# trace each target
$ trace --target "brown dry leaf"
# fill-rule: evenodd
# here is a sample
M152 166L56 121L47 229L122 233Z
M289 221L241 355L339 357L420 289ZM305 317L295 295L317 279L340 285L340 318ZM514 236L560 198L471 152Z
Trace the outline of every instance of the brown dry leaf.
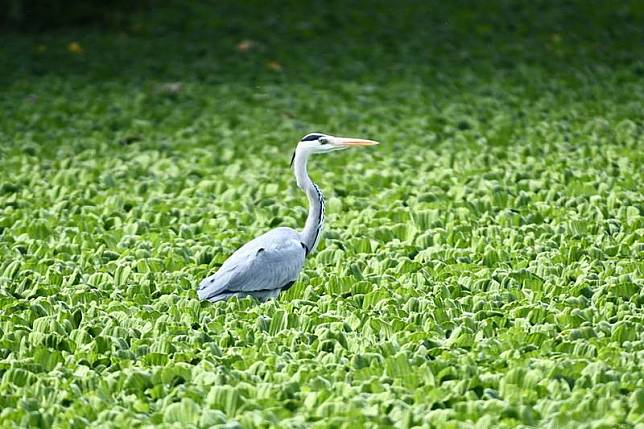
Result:
M168 94L176 94L182 91L183 89L183 83L181 82L168 82L161 84L160 87L161 92Z
M241 40L237 45L237 50L241 52L247 52L251 50L255 47L255 42L251 40Z
M268 68L274 71L280 71L282 70L282 66L279 62L275 61L272 61L267 64Z

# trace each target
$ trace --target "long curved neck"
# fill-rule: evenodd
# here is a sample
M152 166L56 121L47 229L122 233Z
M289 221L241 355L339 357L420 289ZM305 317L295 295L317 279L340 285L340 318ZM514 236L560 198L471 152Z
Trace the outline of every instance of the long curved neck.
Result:
M300 187L306 194L309 201L309 207L308 216L304 228L300 234L304 243L308 249L308 253L313 253L320 239L324 224L324 196L308 175L307 170L307 160L309 154L296 149L294 160L294 171L298 187Z

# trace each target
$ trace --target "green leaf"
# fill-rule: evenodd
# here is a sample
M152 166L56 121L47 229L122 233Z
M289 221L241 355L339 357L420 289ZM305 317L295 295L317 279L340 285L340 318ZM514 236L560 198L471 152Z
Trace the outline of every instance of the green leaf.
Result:
M164 423L179 423L183 425L196 425L199 421L201 413L200 412L200 408L191 398L185 398L178 402L172 403L166 407L163 416Z

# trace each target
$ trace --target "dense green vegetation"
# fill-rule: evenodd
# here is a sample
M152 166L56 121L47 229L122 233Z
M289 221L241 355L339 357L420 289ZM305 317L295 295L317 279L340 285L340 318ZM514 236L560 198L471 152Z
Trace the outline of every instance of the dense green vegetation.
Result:
M139 427L145 425L187 427L477 427L640 427L644 426L643 233L643 12L639 2L521 3L436 3L334 2L236 5L233 1L188 9L184 4L137 17L123 30L68 29L45 34L4 34L0 53L0 427ZM305 200L287 167L296 140L310 130L378 139L380 147L315 157L309 171L327 197L327 234L296 285L277 300L259 305L247 298L211 305L198 302L194 286L242 243L276 225L302 227L306 214Z

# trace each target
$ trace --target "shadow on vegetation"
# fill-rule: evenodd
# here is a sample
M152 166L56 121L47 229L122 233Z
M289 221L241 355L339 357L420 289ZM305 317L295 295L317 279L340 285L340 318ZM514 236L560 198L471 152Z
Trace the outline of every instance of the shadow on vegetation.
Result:
M129 17L114 12L111 19L98 18L87 11L54 21L59 28L46 29L36 16L3 35L1 74L6 84L45 75L70 76L80 79L136 82L141 80L218 82L297 81L313 82L334 79L392 80L407 77L438 78L467 70L477 74L493 76L497 73L511 73L519 67L535 66L554 73L597 67L626 66L638 75L642 74L644 10L639 2L571 2L453 1L336 1L165 2L163 7L150 2L147 8L127 10ZM51 13L67 13L58 8ZM84 19L91 24L80 25Z

